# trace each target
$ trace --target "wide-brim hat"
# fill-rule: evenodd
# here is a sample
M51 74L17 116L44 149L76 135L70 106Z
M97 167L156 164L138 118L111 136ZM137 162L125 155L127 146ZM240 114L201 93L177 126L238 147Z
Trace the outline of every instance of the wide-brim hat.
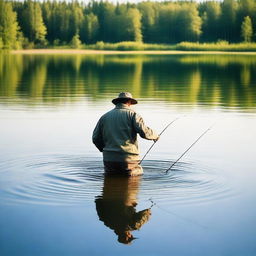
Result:
M121 102L122 102L123 99L131 100L131 104L136 104L138 103L136 99L133 98L131 93L127 92L121 92L118 97L112 100L112 103L116 105L117 104Z

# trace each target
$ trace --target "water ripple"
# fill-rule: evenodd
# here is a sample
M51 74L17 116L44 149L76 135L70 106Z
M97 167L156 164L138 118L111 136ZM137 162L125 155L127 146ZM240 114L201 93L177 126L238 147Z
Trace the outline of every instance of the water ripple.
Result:
M47 156L36 156L28 157L2 162L0 166L0 196L1 202L10 203L29 203L61 205L66 205L81 204L88 200L93 200L102 193L104 180L103 166L101 160L94 158L89 159L81 156L49 155ZM161 204L172 203L178 204L197 203L202 203L213 200L217 200L228 197L232 195L232 191L223 175L209 168L205 168L194 163L178 163L175 168L166 174L165 171L170 166L170 162L166 161L145 161L143 166L144 170L144 174L141 179L138 197L142 200L147 200L150 198Z

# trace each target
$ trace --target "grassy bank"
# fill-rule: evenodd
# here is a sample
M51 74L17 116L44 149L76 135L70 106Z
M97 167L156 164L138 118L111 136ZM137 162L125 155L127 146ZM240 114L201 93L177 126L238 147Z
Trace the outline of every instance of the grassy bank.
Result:
M98 43L90 45L81 45L76 48L69 45L53 46L49 46L43 49L33 49L15 50L11 52L15 53L48 54L62 53L73 54L73 53L78 54L126 54L130 53L135 54L171 54L188 53L203 54L207 52L207 54L222 53L234 53L241 54L245 53L252 54L256 54L256 43L246 43L230 44L226 42L210 43L197 43L183 42L175 45L159 44L146 44L134 42L107 43L102 42L98 42Z
M256 43L243 43L229 44L228 42L222 41L223 42L211 43L199 43L183 42L176 45L175 48L176 50L189 51L226 51L231 52L229 51L236 52L255 52L256 50Z
M106 50L129 51L153 51L157 50L167 51L179 50L184 51L233 51L256 51L256 43L244 43L230 44L225 41L221 41L216 43L199 43L183 42L175 45L159 44L146 44L134 42L130 42L110 43L99 42L93 45L83 46L88 49L99 50Z
M111 43L97 42L96 44L92 45L87 45L86 47L89 49L98 50L127 51L147 51L151 50L153 51L157 50L157 51L161 50L163 51L176 50L175 45L159 44L147 44L136 42L127 42Z
M191 51L205 51L212 52L216 51L221 52L256 52L256 43L233 43L231 44L225 41L221 41L214 43L201 43L183 42L176 44L147 44L136 42L128 42L110 43L98 42L95 44L80 44L75 46L70 44L60 45L50 45L42 47L30 47L23 49L28 51L44 49L53 50L82 50L111 51Z
M97 42L96 44L86 45L81 45L78 49L87 50L95 50L118 51L209 51L246 52L256 52L256 43L241 43L231 44L225 41L221 41L214 43L202 43L182 42L178 44L147 44L136 42L125 42L113 43ZM64 49L73 48L67 45L51 47L48 48L60 49Z

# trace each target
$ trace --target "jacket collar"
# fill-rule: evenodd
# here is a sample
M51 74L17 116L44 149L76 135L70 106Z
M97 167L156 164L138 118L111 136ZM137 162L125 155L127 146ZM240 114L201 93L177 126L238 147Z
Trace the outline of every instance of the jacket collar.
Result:
M120 103L116 104L116 107L114 108L119 109L131 109L131 107L126 104Z

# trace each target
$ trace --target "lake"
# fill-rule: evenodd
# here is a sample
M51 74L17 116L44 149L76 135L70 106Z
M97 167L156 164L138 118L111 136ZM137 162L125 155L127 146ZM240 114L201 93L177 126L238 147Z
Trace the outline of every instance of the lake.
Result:
M256 255L256 174L255 170L256 158L256 55L216 54L138 55L44 55L0 54L0 242L0 254L4 256L25 255L191 255ZM139 103L134 107L141 115L148 126L160 133L168 123L178 118L163 134L142 163L145 174L141 177L124 178L103 176L102 156L91 142L92 132L100 116L115 106L110 101L122 91L130 91ZM183 157L167 174L166 171L177 158L211 125L214 125ZM153 142L139 139L141 158ZM127 241L125 237L129 233L137 239Z

